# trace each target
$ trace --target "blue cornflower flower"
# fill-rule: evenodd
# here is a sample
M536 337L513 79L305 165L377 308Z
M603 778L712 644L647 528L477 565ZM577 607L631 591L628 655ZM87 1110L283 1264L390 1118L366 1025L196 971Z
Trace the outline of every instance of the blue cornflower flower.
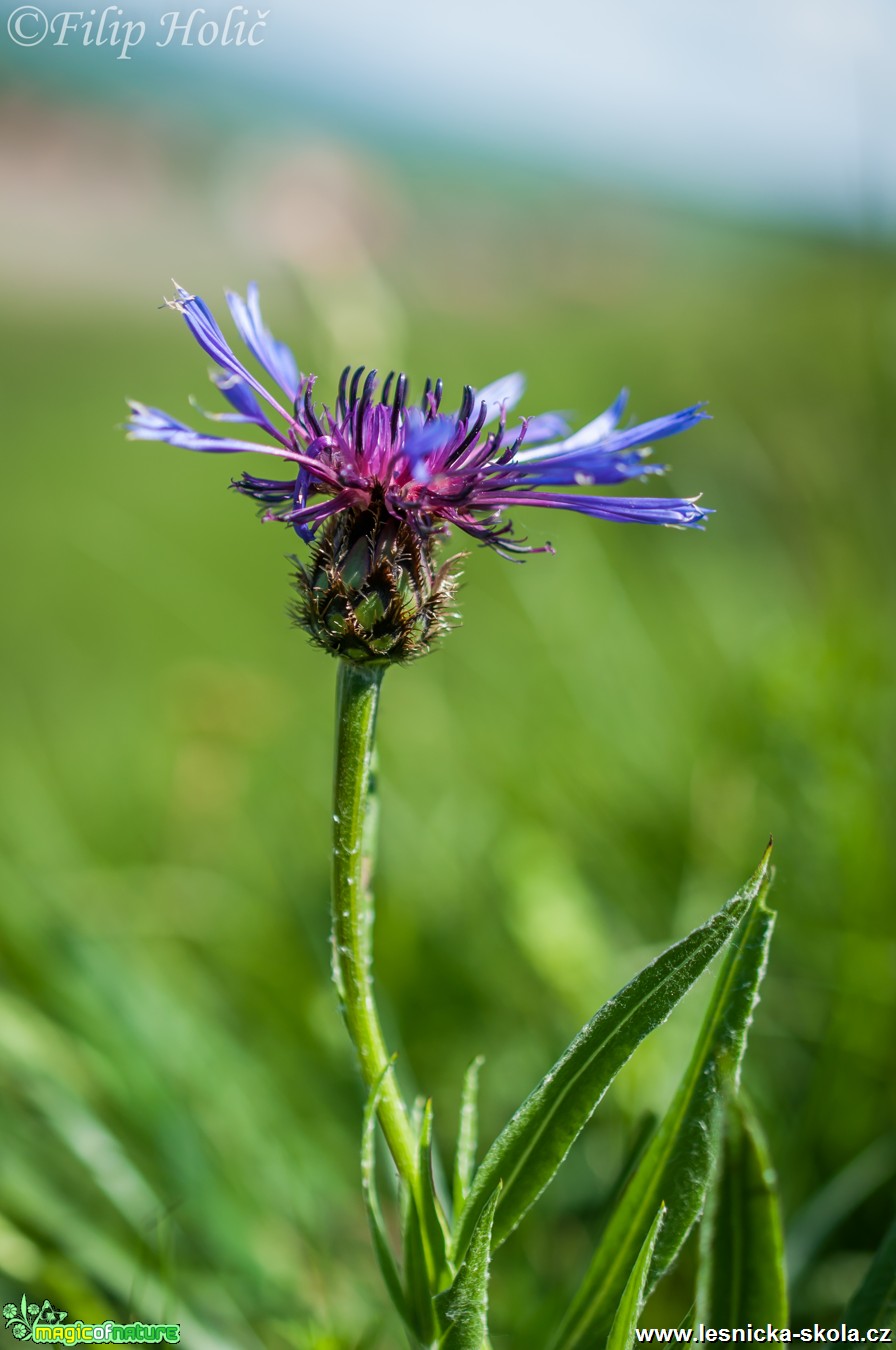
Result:
M204 301L178 286L169 306L182 314L193 337L219 368L211 375L230 410L206 415L214 421L255 426L268 440L264 442L199 431L157 409L132 402L128 430L132 439L156 440L200 452L267 454L283 461L288 477L276 479L245 474L231 486L265 506L264 519L287 523L307 542L321 540L310 573L300 567L300 586L305 602L300 620L321 638L307 614L307 589L317 593L347 561L357 570L359 540L377 535L358 573L367 600L372 566L407 572L411 591L433 598L432 541L452 526L503 554L552 551L549 543L536 549L515 536L506 511L518 507L561 509L614 521L700 528L708 512L693 498L606 496L580 491L595 486L612 486L666 471L664 466L645 462L649 444L685 430L707 417L700 404L628 429L620 426L627 399L625 390L606 411L573 434L557 412L524 418L508 430L508 415L525 392L524 378L517 372L479 389L466 386L457 411L443 412L443 381L426 382L419 405L409 405L407 376L390 373L378 393L377 371L345 368L333 409L314 403L315 376L301 374L289 349L265 328L254 283L244 299L228 292L228 307L243 343L284 396L272 394L236 356ZM393 601L383 593L371 608L378 623ZM349 603L347 623L353 635L355 612ZM449 589L444 568L439 576L445 598Z

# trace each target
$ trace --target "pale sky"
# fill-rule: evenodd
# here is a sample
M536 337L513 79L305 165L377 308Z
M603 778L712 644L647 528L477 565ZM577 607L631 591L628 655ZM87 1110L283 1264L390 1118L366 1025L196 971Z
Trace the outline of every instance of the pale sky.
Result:
M168 47L152 51L162 15L176 0L117 0L123 20L146 19L149 37L127 64L76 48L20 50L0 31L0 61L18 71L101 78L106 95L142 87L194 98L198 114L209 103L252 96L253 108L289 133L291 100L301 118L311 113L377 139L396 132L399 139L467 147L481 157L506 155L522 166L555 165L596 181L658 189L668 196L754 210L759 215L801 215L846 224L896 228L896 0L514 0L279 0L244 5L248 23L264 13L263 42L252 51ZM182 5L181 21L194 9L220 23L232 5L226 0ZM50 16L69 7L40 1ZM17 4L3 0L0 10L7 17Z
M680 189L689 195L759 203L765 209L822 211L857 220L869 212L896 224L896 4L891 0L640 0L452 0L451 4L422 0L344 0L337 9L271 1L270 31L289 28L293 40L270 46L269 69L301 81L306 64L311 85L334 79L352 105L369 105L475 144L569 164L585 175L605 173ZM295 43L305 54L301 62L289 50Z

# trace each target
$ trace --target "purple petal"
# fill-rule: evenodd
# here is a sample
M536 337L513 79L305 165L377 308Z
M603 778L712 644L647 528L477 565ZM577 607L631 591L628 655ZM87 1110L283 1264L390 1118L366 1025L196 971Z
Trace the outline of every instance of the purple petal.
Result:
M234 354L206 303L175 283L177 295L175 300L165 303L182 314L193 336L202 348L219 366L248 384L280 413L289 422L290 416L269 393L250 373Z
M643 445L678 434L705 420L710 420L709 414L704 411L705 404L701 403L674 413L633 427L623 431L615 431L606 436L599 446L601 450L615 452L634 446Z
M128 438L134 440L146 440L157 441L196 451L219 453L235 453L248 452L261 453L292 459L297 457L283 449L247 441L208 435L198 432L159 409L152 408L137 402L130 402L131 416L127 424Z
M456 437L458 428L455 418L445 415L440 415L420 425L420 418L412 416L420 411L416 409L410 409L408 419L410 423L404 443L404 452L410 463L412 473L417 482L425 483L429 481L431 476L429 468L425 462L428 456L444 451Z
M594 448L611 432L615 429L627 403L628 391L623 389L613 404L596 418L565 439L552 445L544 445L538 449L524 450L517 455L514 462L521 463L536 460L544 457L561 455L577 449ZM527 432L526 441L531 440Z
M293 500L295 489L295 480L284 481L259 478L244 472L240 480L233 481L231 485L234 490L269 505L286 502Z
M612 498L567 494L551 494L534 491L529 493L525 492L484 493L477 496L476 509L534 506L569 510L614 521L700 528L704 528L700 522L712 511L697 506L697 499L651 498Z
M315 525L321 521L351 506L358 500L360 495L356 489L347 488L334 496L309 506L281 512L270 512L265 516L265 520L276 520L291 524L297 528L302 525Z
M610 485L652 474L664 474L669 466L645 462L645 451L636 449L618 453L592 452L590 456L565 456L547 460L544 464L532 463L525 465L527 481L540 486L553 485L585 486Z
M292 401L297 396L301 378L293 354L285 343L276 340L264 325L260 310L257 283L249 283L245 302L237 293L226 291L227 303L242 340L258 362L277 383Z
M266 424L267 420L256 397L246 382L236 375L221 375L215 374L212 379L218 389L232 406L236 410L236 414L205 414L219 420L240 420L261 425Z
M216 386L236 411L232 412L213 412L205 409L191 396L191 404L209 420L219 422L257 425L289 450L291 443L270 421L247 384L237 376L225 374L213 374L212 379Z
M628 401L628 390L623 388L612 405L591 422L585 425L564 441L563 447L566 451L598 443L617 427Z
M584 438L586 427L564 442L518 453L512 462L512 466L525 465L536 472L542 468L553 474L568 470L567 477L540 477L541 481L570 482L590 479L595 483L619 481L614 461L625 463L623 452L685 431L708 416L700 404L622 431L605 430L598 439L592 439L593 430ZM588 426L592 429L602 422L599 418ZM644 467L640 472L655 472L659 470ZM622 476L637 476L630 472Z

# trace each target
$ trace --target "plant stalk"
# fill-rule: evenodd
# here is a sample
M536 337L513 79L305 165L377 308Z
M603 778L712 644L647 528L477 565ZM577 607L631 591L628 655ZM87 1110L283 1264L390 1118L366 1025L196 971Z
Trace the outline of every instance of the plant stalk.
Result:
M374 997L372 954L374 907L372 890L375 802L373 778L376 715L384 667L364 667L340 660L337 685L333 815L332 916L332 966L345 1024L356 1051L363 1080L369 1092L382 1080L378 1109L379 1121L398 1172L414 1191L418 1178L417 1148L409 1118L385 1044Z

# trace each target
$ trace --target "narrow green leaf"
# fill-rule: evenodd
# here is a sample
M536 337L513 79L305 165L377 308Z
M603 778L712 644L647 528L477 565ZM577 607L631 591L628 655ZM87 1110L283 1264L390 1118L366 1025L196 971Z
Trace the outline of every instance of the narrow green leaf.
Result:
M434 1183L432 1152L433 1110L431 1099L425 1103L421 1122L419 1148L419 1193L417 1201L419 1208L431 1290L438 1291L446 1271L446 1229Z
M413 1188L402 1187L402 1214L404 1275L407 1300L413 1328L420 1341L429 1347L436 1337L437 1327L433 1298L436 1293L448 1283L452 1273L447 1260L447 1238L440 1205L434 1189L432 1162L432 1136L433 1114L431 1100L427 1100L415 1114L418 1132L418 1174Z
M468 1246L466 1256L450 1288L438 1296L435 1300L441 1326L447 1330L439 1344L442 1350L486 1350L488 1343L487 1313L488 1309L488 1283L493 1223L500 1192L499 1187L482 1208Z
M418 1200L407 1188L403 1187L402 1210L404 1279L412 1329L423 1344L427 1346L431 1345L436 1335L436 1323L426 1241L422 1229Z
M495 1221L493 1239L495 1247L506 1238L549 1183L613 1079L640 1043L667 1017L734 932L768 876L769 849L749 883L710 920L662 954L610 1000L581 1031L500 1133L478 1169L456 1227L455 1253L462 1256L484 1201L503 1182L502 1198ZM660 1196L651 1209L651 1217L658 1207ZM647 1226L637 1240L640 1248Z
M461 1101L453 1182L453 1204L455 1217L459 1215L469 1190L474 1171L478 1136L478 1087L480 1071L485 1058L478 1055L468 1067L464 1079Z
M391 1066L391 1062L369 1095L363 1118L361 1164L363 1196L375 1251L382 1275L393 1304L407 1325L413 1330L413 1322L396 1262L390 1247L378 1198L376 1182L376 1113L383 1082Z
M789 1324L781 1222L775 1175L761 1128L740 1099L728 1101L721 1123L723 1136L714 1177L701 1224L696 1319L702 1325L714 1328L744 1326L766 1322L781 1327Z
M891 1327L896 1319L896 1220L888 1230L861 1285L846 1309L845 1320L847 1326L858 1328L863 1335L872 1327Z
M605 1350L632 1350L636 1331L646 1295L646 1284L657 1238L666 1214L665 1206L661 1205L655 1217L627 1282L615 1316Z
M555 1350L574 1350L597 1343L609 1328L627 1277L659 1205L665 1199L668 1213L657 1241L647 1283L648 1294L672 1263L701 1210L713 1164L713 1125L725 1079L736 1084L749 1026L765 967L774 916L763 904L767 883L767 854L758 874L758 889L720 972L689 1067L665 1116L610 1217L586 1276L554 1341Z

